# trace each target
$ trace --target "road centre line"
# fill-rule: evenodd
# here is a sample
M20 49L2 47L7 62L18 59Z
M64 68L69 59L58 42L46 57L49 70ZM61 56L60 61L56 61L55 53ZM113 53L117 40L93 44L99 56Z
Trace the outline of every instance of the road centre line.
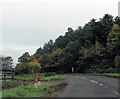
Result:
M82 77L80 78L86 79L88 78Z
M100 86L103 86L103 84L100 84Z
M93 80L89 80L92 82L97 84L98 82ZM80 78L85 79L86 79L88 78L82 77ZM102 86L104 85L100 83L99 85ZM110 88L108 86L105 88ZM118 93L114 92L114 93L118 94ZM119 95L120 95L120 94L119 94Z
M113 91L115 94L120 95L120 94L115 91Z
M97 82L93 80L89 80L92 82L97 83Z

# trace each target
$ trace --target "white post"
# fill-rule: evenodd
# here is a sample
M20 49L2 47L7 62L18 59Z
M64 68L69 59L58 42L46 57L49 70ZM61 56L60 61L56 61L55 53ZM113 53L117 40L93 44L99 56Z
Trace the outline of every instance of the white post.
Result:
M74 68L72 66L72 74L74 72Z

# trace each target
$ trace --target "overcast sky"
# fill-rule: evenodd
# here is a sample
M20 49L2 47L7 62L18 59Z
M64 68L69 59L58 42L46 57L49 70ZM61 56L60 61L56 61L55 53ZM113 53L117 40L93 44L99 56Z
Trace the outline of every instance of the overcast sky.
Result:
M0 46L2 41L2 47L0 47L1 52L0 54L4 55L8 55L13 57L15 63L17 62L17 58L25 52L29 52L31 54L35 53L36 50L46 42L51 39L55 40L59 35L64 35L68 27L73 27L71 28L75 29L79 26L83 26L86 23L91 19L94 18L98 19L103 17L104 14L110 14L114 16L118 16L118 1L120 0L3 0L1 4L0 5L1 6L0 13L0 28L2 24L2 28L0 30ZM2 19L1 17L2 14Z

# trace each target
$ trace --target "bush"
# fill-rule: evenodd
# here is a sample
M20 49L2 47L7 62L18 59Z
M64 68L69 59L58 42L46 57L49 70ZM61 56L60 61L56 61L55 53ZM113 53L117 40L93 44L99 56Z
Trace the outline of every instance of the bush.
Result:
M36 73L40 72L41 68L42 68L39 63L32 61L34 62L26 63L28 62L24 63L17 64L17 66L15 68L15 73L16 75L20 74L23 75L21 74L26 74L30 73L28 74L32 73Z
M29 68L29 73L35 73L40 72L41 68L42 68L39 63L35 62L31 62L30 61L29 66L28 70Z
M17 66L15 68L15 74L27 74L28 73L29 63L19 63L21 64L17 64Z

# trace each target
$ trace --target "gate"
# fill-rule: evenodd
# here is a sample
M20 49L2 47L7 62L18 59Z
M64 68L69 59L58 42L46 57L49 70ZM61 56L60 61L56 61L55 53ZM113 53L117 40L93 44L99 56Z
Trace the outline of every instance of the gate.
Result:
M14 80L14 77L15 73L14 69L10 69L12 70L2 70L0 73L0 79L3 80L11 80L9 79Z

